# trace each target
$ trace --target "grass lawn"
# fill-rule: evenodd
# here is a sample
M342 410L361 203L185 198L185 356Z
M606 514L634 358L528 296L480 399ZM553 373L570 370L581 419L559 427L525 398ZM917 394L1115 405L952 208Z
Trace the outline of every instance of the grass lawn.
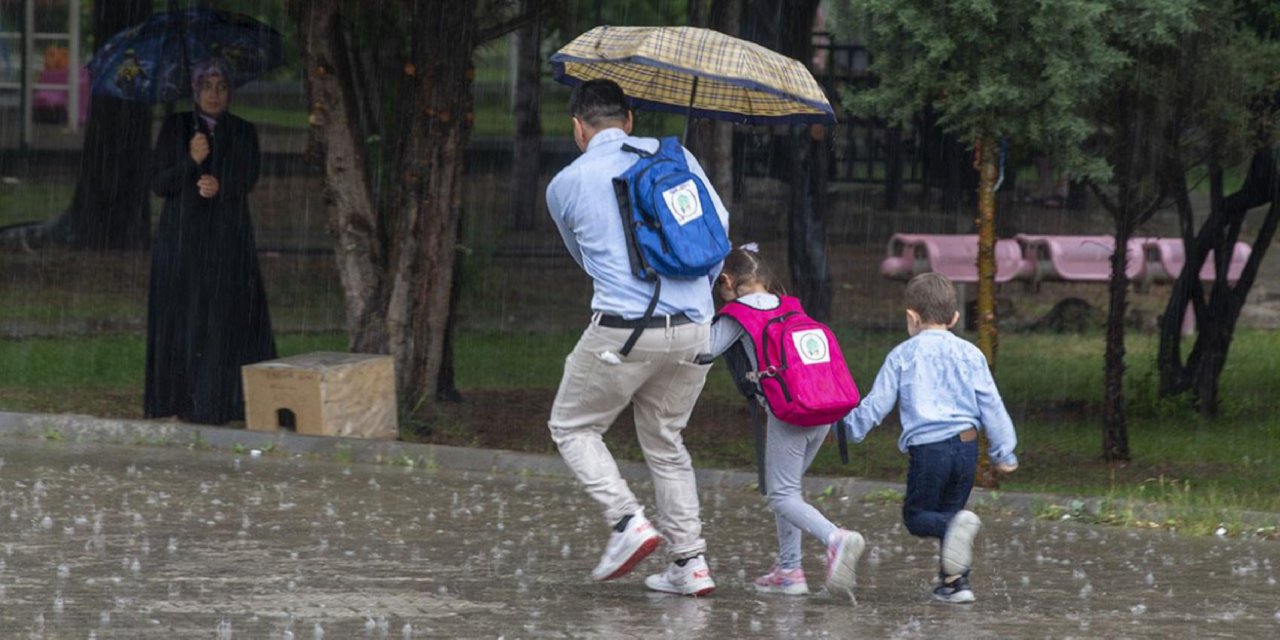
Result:
M1150 336L1130 336L1129 433L1133 462L1110 466L1099 460L1102 336L1004 334L996 379L1017 426L1021 469L1002 479L1002 490L1110 498L1152 500L1167 507L1169 526L1204 534L1224 524L1234 532L1246 529L1244 511L1280 512L1280 430L1271 413L1272 383L1280 372L1280 347L1267 332L1243 331L1238 336L1222 383L1227 393L1223 420L1204 422L1176 404L1154 400L1152 364L1156 340ZM560 376L563 359L577 338L577 330L550 333L462 331L457 338L458 382L467 400L461 405L441 405L429 435L406 434L406 439L438 443L554 452L545 432L545 417ZM0 410L71 413L137 418L140 410L144 348L142 335L0 340ZM723 366L714 369L685 437L698 466L752 468L754 457L747 414ZM811 474L903 481L907 457L896 450L897 424L892 418L860 445L851 445L851 464L840 465L836 446L825 447L812 467ZM868 389L883 355L902 338L897 332L863 332L837 328L862 389ZM344 350L345 337L338 333L283 333L277 338L282 356L320 350ZM641 459L626 416L607 438L620 457ZM1138 521L1118 507L1092 517L1137 525ZM1043 512L1053 516L1073 510L1072 505L1044 504Z

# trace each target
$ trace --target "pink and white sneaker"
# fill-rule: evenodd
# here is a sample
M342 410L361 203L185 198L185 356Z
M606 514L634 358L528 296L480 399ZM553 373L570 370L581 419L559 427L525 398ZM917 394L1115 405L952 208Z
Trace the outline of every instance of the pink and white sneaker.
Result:
M832 592L840 591L851 592L856 584L856 573L857 563L866 545L863 536L855 531L840 529L833 534L831 542L828 546L826 584L827 589Z
M643 511L638 511L631 517L623 531L612 531L604 552L598 564L591 573L591 577L597 581L611 580L622 576L629 572L641 561L656 549L661 541L661 537L647 518L643 515Z
M762 593L793 595L805 595L810 593L804 573L802 568L784 569L775 565L770 572L755 579L753 585L756 591Z

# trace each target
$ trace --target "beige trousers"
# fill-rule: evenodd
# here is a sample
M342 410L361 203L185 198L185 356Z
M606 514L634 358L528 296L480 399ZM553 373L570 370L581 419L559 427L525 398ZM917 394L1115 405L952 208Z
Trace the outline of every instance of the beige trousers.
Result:
M691 460L681 437L711 365L693 364L694 356L708 349L709 325L692 323L678 326L646 329L626 359L616 355L632 330L600 327L593 321L566 360L563 377L547 424L565 462L591 497L604 507L604 520L611 525L642 507L622 476L602 437L628 403L633 406L637 437L654 482L656 510L652 518L665 540L669 557L678 558L706 551L701 534L700 504Z

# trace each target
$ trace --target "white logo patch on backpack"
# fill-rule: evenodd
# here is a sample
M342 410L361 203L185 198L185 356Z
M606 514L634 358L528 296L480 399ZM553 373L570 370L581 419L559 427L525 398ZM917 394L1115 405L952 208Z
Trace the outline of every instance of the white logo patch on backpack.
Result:
M826 336L822 330L818 329L807 330L794 332L792 336L796 351L805 365L830 362L830 351Z
M679 225L683 226L701 217L703 213L697 188L692 180L688 180L662 192L663 197L673 217Z

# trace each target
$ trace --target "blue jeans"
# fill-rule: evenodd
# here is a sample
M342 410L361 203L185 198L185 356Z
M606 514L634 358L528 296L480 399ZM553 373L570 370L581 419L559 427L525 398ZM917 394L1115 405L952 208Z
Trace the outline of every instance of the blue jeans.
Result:
M961 442L959 436L953 436L945 441L908 447L909 463L906 493L903 506L903 520L910 533L917 536L942 538L952 517L966 505L974 482L978 451L978 441Z

